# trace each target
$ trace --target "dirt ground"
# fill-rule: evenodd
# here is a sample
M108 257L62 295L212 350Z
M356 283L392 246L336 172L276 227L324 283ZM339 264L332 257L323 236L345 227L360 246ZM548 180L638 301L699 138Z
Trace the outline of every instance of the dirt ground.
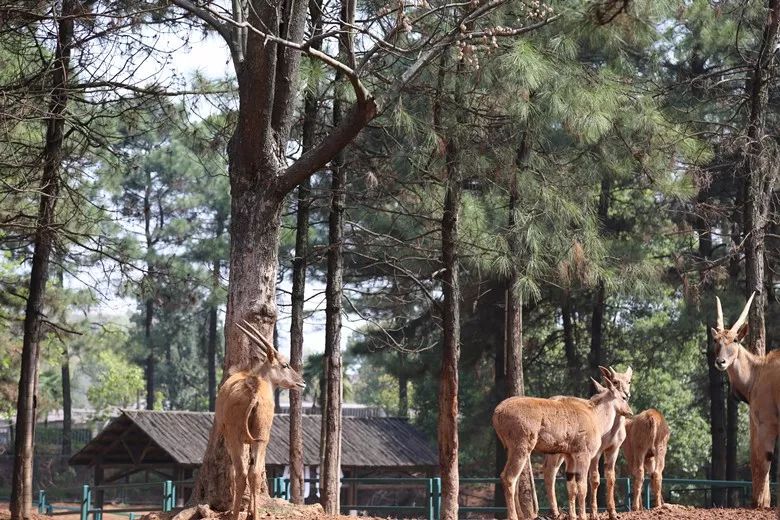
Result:
M777 520L775 509L765 509L761 510L751 509L702 509L684 506L668 505L661 508L623 513L618 513L618 520L742 520ZM608 520L608 515L602 514L600 520Z
M617 514L620 520L777 520L776 511L772 509L757 510L751 509L701 509L678 506L671 506L658 509ZM354 520L354 517L325 515L319 506L292 507L283 500L278 504L270 504L260 512L260 520ZM205 508L200 507L165 513L150 513L140 520L230 520L229 513L217 513ZM127 516L111 515L104 512L104 520L127 520ZM7 508L0 508L0 520L10 520L10 514ZM31 520L53 520L50 516L34 514ZM63 516L57 516L56 519L77 520L78 514ZM377 518L359 517L363 520L382 520ZM239 520L246 520L246 513L242 513ZM607 520L608 516L602 513L601 520Z

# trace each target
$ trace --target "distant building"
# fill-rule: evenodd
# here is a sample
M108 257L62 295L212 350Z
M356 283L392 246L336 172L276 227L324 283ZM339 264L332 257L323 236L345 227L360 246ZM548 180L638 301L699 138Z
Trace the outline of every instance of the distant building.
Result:
M125 410L68 461L73 466L93 466L95 484L120 481L140 472L178 481L192 478L203 460L213 420L213 413L174 411L131 411ZM343 417L341 462L344 477L376 476L433 475L437 468L437 455L423 434L404 419L389 417ZM269 478L288 475L289 453L289 415L281 414L275 416L266 457L266 470ZM304 464L308 478L318 475L321 415L303 415ZM314 496L317 490L312 488L306 496ZM344 491L356 493L354 489Z

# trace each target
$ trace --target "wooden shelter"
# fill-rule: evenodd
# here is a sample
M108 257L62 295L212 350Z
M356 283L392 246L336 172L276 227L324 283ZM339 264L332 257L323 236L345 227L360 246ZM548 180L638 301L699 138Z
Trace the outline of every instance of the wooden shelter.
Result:
M136 411L124 410L82 449L71 457L69 464L94 466L95 485L119 481L141 472L160 480L185 480L193 477L205 454L214 414L206 412L170 411ZM344 417L342 437L342 471L347 477L389 475L433 475L437 468L437 454L422 433L402 418L384 417ZM267 477L282 476L289 461L289 416L276 414L266 455ZM321 415L303 415L304 464L309 475L315 476L319 461Z

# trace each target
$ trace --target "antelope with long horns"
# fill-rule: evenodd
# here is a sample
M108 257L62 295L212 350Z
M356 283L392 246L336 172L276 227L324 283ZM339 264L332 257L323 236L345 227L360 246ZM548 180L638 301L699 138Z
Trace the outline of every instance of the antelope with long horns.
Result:
M570 518L575 518L578 511L580 519L585 519L586 473L595 454L601 445L601 436L614 422L616 414L631 416L626 395L607 379L605 389L587 400L572 399L568 400L545 399L526 397L511 397L501 402L494 411L492 423L499 438L507 451L507 462L501 476L507 506L508 520L518 520L519 505L516 501L518 479L528 461L532 451L550 454L563 453L567 464L567 488Z
M626 418L622 415L618 414L606 430L602 432L600 446L590 463L589 470L589 479L591 503L591 514L593 518L597 518L597 495L600 479L598 464L600 457L604 453L604 465L606 484L606 493L607 509L610 519L615 520L617 516L614 494L615 480L615 467L620 448L626 436L625 425ZM544 461L544 482L552 517L557 518L559 514L555 492L555 479L559 469L566 457L562 454L546 455ZM630 367L623 373L616 372L612 367L598 367L605 382L609 381L615 386L627 402L630 397L630 388L633 371ZM550 399L566 401L571 400L587 402L587 400L566 396L557 396ZM606 389L594 381L597 392L602 392Z
M290 367L289 363L253 325L244 320L242 324L235 324L259 350L258 354L262 362L250 370L239 371L231 374L220 387L216 401L214 421L215 425L209 443L216 442L222 437L231 460L233 471L232 497L233 501L232 520L238 520L243 497L248 478L250 491L250 510L254 520L258 520L258 491L264 475L265 455L274 415L273 387L280 387L286 389L305 388L304 379ZM244 457L244 444L250 444L250 460L248 465Z
M750 459L753 489L753 506L758 507L770 507L770 499L768 474L774 455L775 441L779 433L780 417L780 351L772 351L763 357L750 352L739 343L746 336L748 328L746 321L755 294L753 292L738 319L731 328L725 329L721 300L716 296L717 312L717 325L712 331L715 347L715 367L721 371L726 371L734 394L749 405L750 442Z

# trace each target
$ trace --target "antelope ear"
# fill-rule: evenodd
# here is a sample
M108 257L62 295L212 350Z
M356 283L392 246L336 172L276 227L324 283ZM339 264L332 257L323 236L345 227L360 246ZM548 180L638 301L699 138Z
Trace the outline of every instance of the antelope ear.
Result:
M607 368L602 366L598 367L602 375L605 379L610 380L612 379L612 375L611 371Z
M629 380L632 378L633 372L632 368L629 366L626 371L626 375Z
M747 335L749 331L749 324L746 322L745 324L741 326L738 332L737 331L736 341L741 342Z
M597 381L593 378L591 377L590 379L595 388L597 393L601 393L607 390L607 388L602 385Z

